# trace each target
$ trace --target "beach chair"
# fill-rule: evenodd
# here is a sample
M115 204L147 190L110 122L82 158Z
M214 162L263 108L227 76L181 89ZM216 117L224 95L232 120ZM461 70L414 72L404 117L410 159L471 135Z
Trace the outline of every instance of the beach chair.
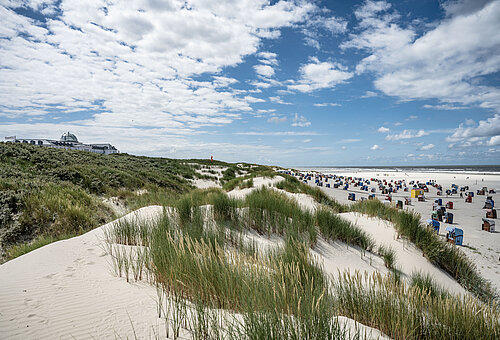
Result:
M431 212L431 219L433 220L437 220L435 221L439 220L439 216L437 210L435 210Z
M348 196L348 200L353 201L355 201L355 194L353 193L349 193Z
M447 241L456 245L462 245L463 241L463 230L455 227L446 227L446 231L448 231L447 235L446 236Z
M434 229L435 232L439 234L440 224L438 221L432 219L428 219L427 222L428 226Z
M418 202L424 202L425 200L425 199L423 195L419 195L418 198Z
M453 214L448 212L447 211L444 215L444 222L451 224L453 223Z
M482 230L484 230L490 232L494 232L495 230L495 221L491 219L487 218L482 218L483 223L482 224Z
M486 218L495 219L497 218L497 213L496 209L488 209L486 212Z
M484 209L493 209L494 204L492 200L487 200L484 205L483 208Z
M405 205L411 205L411 199L409 198L405 198Z
M449 209L453 209L453 203L454 202L450 201L446 203L446 208Z
M472 196L467 196L465 200L465 203L472 203Z

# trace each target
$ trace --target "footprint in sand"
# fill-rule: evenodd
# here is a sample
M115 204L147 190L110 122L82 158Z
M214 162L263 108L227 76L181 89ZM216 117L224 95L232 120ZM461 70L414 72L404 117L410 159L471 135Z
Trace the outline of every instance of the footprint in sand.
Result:
M54 278L52 277L56 276L56 273L54 273L44 276L44 278L49 279Z

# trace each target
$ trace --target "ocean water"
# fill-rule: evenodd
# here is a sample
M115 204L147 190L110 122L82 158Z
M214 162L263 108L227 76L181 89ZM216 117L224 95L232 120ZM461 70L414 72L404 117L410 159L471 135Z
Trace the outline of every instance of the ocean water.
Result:
M341 167L337 166L327 167L329 166L294 167L292 168L299 170L312 170L325 173L332 172L359 172L366 171L395 172L415 172L454 173L471 174L500 175L500 165L469 165L465 166L417 166L413 167L409 166L376 166L372 167L368 166L354 167Z

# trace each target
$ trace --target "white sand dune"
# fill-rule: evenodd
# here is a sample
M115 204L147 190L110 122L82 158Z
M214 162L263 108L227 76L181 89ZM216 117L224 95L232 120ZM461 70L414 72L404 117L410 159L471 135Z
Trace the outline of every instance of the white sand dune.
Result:
M109 258L101 248L101 241L105 225L81 236L48 245L1 265L0 270L0 337L4 339L76 339L133 338L134 329L139 338L155 338L154 333L163 330L156 311L156 290L145 282L127 283L124 279L113 276L108 263ZM151 206L139 210L124 217L150 218L163 212L161 206Z
M105 228L111 227L111 223L78 237L53 243L8 262L0 266L0 338L11 339L111 339L127 338L150 339L165 337L164 321L157 316L157 290L146 282L133 282L127 283L125 279L114 276L109 262L110 258L101 247ZM340 315L338 321L352 331L359 330L369 338L378 339L386 339L379 331L363 325ZM150 219L162 214L162 206L150 206L126 215L123 219ZM273 237L268 238L251 232L248 237L262 248L269 248L280 245L280 237ZM341 255L350 252L341 245L322 242L321 247L321 255L327 260L331 254ZM346 261L333 258L327 265L329 273L345 268ZM181 329L181 339L190 338L190 332ZM354 260L351 265L361 269L370 268L365 262L362 266L354 264ZM354 259L360 257L354 250L350 256Z
M254 185L250 188L243 188L245 189L236 188L228 192L228 196L232 198L243 199L249 194L253 191L259 188L266 187L270 189L278 191L291 198L296 200L300 207L303 209L311 211L315 211L317 204L312 197L308 195L300 193L292 193L282 190L276 188L273 186L284 180L284 177L278 175L272 178L266 177L256 177L253 179Z

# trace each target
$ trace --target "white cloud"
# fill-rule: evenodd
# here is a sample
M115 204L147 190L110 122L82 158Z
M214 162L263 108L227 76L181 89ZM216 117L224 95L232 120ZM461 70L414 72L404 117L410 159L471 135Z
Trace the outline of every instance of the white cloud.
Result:
M408 100L438 99L445 104L460 103L466 105L478 105L485 108L493 108L500 112L500 89L482 81L482 78L500 71L500 55L497 50L500 43L500 1L474 3L474 1L458 1L448 2L444 5L449 15L422 33L411 26L400 26L401 17L394 11L390 11L391 5L385 1L367 1L355 14L359 21L360 34L352 34L351 39L340 46L345 49L354 48L369 52L367 56L356 67L357 73L372 72L376 75L375 87L386 94Z
M155 1L111 2L102 0L86 1L25 1L22 5L46 13L54 13L54 6L58 6L58 16L42 23L16 13L11 9L0 5L0 16L2 23L0 30L0 85L4 90L0 92L1 116L22 119L34 119L33 114L54 118L63 116L76 124L113 128L123 128L174 129L191 132L206 126L226 125L240 118L242 114L252 111L251 104L262 100L251 96L243 98L237 96L242 92L230 88L238 80L220 75L223 68L241 63L247 55L256 54L264 38L278 37L280 28L289 27L305 20L317 7L312 3L279 1L272 4L265 0L247 1L227 1L222 7L220 2L196 0L188 1ZM213 77L211 81L194 81L194 77L202 74ZM272 64L275 56L263 53L260 57ZM140 139L134 141L131 153L139 149ZM3 3L10 7L22 6L15 2ZM270 86L275 83L261 82L255 86ZM82 112L88 112L88 118L81 122Z
M267 121L267 122L274 123L282 123L286 121L287 119L286 117L272 116L274 117L270 117Z
M347 28L347 21L341 18L333 16L329 17L321 15L317 15L309 18L302 30L302 32L304 35L304 40L307 45L320 50L320 45L319 41L326 35L335 35L346 32Z
M475 122L467 118L465 126L462 123L452 134L445 139L449 142L459 143L451 145L455 146L463 147L482 146L487 145L489 146L498 145L500 138L500 114L495 114L494 116L489 118L486 120L480 120L476 127Z
M431 105L427 104L423 106L423 107L427 109L444 110L457 110L468 109L468 107L463 106L459 106L447 104L439 105Z
M465 125L470 126L471 126L475 125L475 121L472 119L466 119L465 121Z
M500 145L500 135L499 135L491 137L488 141L487 144L487 145L492 146Z
M274 103L286 105L290 105L293 104L289 102L285 102L280 96L271 96L273 97L269 97L269 100Z
M254 69L258 75L265 77L271 77L273 76L275 72L273 68L274 67L272 67L268 65L256 65L255 64Z
M429 144L422 146L419 150L425 151L428 150L432 149L436 146L433 144Z
M383 126L381 126L378 130L378 132L385 133L389 132L390 130L390 129Z
M398 134L387 135L385 139L391 141L395 141L405 139L410 139L422 137L430 134L424 130L420 130L416 132L410 131L412 130L406 130Z
M328 106L335 107L340 107L341 105L342 104L334 103L314 103L313 106L320 107L324 107Z
M253 132L249 131L251 132L240 132L234 133L234 135L255 136L301 136L320 135L316 132L306 132L286 131L266 132Z
M278 65L277 54L272 52L261 52L257 54L257 57L262 58L259 60L261 63L273 65Z
M252 82L250 84L258 88L268 88L272 86L272 84L268 82L256 81Z
M373 151L377 150L381 150L382 149L379 145L375 144L369 149Z
M301 77L298 81L291 85L288 85L288 89L303 92L310 92L321 89L334 87L338 84L350 79L353 75L350 71L349 73L346 68L339 64L330 62L321 62L316 58L311 58L311 63L301 66L300 70L299 70Z
M252 103L265 102L265 100L251 96L245 96L244 99L246 102Z
M414 120L418 119L418 116L414 115L410 115L406 120Z
M377 95L377 93L372 91L366 91L366 93L362 96L360 97L363 98L367 98L376 97Z
M304 116L300 115L300 117L296 112L293 121L293 122L291 125L295 127L307 127L311 125L311 124Z
M348 143L352 143L359 142L362 140L360 139L355 138L352 138L348 139L342 139L336 142L337 144Z
M213 83L215 87L227 87L230 85L237 83L239 81L236 79L227 77L219 76L214 76L213 79L214 79Z

